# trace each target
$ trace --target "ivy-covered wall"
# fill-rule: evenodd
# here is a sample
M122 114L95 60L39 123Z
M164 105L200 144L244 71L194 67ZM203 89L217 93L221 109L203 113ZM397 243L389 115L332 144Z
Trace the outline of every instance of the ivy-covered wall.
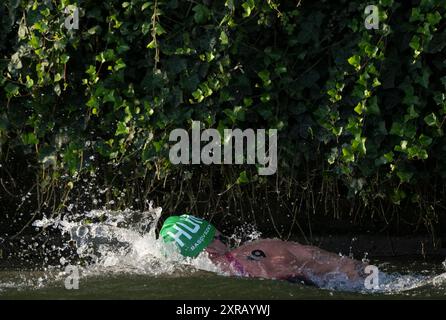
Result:
M0 6L0 205L0 219L19 230L34 216L47 212L80 212L86 208L101 207L143 209L151 198L168 212L182 210L209 215L223 223L239 219L266 226L267 230L283 235L335 228L338 220L343 222L339 230L356 232L361 230L424 231L435 233L445 215L446 146L444 132L446 113L446 5L444 0L309 1L249 0L245 1L115 0L100 1L86 0L4 0ZM278 128L279 168L276 176L259 177L253 166L174 166L169 161L169 133L176 128L190 129L192 120L201 121L205 128ZM364 8L375 4L379 9L379 29L366 29ZM79 8L79 29L67 29L65 19L75 8Z

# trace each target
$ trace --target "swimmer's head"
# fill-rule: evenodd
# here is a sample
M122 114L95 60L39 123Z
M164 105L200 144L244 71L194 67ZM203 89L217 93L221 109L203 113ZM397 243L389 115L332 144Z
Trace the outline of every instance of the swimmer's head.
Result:
M202 219L189 215L182 215L180 216L172 216L166 219L160 231L160 237L166 242L174 242L182 255L188 257L195 257L215 240L216 230L214 226Z

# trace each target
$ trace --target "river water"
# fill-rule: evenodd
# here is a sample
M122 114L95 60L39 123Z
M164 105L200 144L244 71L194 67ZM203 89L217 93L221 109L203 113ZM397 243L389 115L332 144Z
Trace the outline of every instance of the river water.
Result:
M156 239L155 232L156 223L161 214L161 209L157 208L144 213L95 211L79 216L62 216L45 218L34 223L35 228L48 240L48 229L59 232L69 241L63 241L58 245L50 245L36 241L28 246L29 260L18 267L12 262L0 266L0 299L200 299L357 299L446 298L446 278L444 257L435 257L424 261L414 257L384 258L371 258L369 263L377 266L381 274L377 289L354 290L312 287L304 284L281 281L230 277L221 273L203 254L192 260L185 260L171 252L165 253L170 249ZM31 253L38 251L46 256L45 263L34 264ZM66 248L75 246L76 260L66 254Z

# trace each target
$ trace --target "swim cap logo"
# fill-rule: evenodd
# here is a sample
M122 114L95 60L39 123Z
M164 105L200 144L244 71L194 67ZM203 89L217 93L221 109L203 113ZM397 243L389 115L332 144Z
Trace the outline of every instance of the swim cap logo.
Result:
M198 246L203 242L205 238L208 234L210 231L212 227L211 225L208 225L205 230L196 243L191 246L191 250L195 250L197 246Z
M195 234L200 230L200 226L203 222L203 221L192 216L187 215L185 221L189 222L193 227L194 228L192 228L181 222L178 222L172 227L178 232L174 233L168 230L167 234L181 247L185 246L184 245L184 243L180 238L183 234L187 239L191 240L192 236L186 231L188 231L191 233ZM186 229L186 230L183 229L178 226L179 225Z
M195 257L214 240L215 227L210 224L206 221L189 215L183 215L179 216L171 216L165 221L160 231L160 235L165 242L174 242L183 256Z

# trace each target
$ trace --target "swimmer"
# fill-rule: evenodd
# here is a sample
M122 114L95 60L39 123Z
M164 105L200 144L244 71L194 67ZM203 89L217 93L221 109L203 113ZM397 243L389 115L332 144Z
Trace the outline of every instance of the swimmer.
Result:
M321 286L331 279L341 279L345 282L356 283L364 282L364 271L366 264L356 260L326 251L316 247L278 239L262 239L245 243L234 249L229 248L229 240L210 223L202 219L189 215L167 217L160 231L160 237L166 242L175 242L176 247L183 256L190 257L197 257L201 252L206 252L212 262L224 272L236 276L284 280Z

